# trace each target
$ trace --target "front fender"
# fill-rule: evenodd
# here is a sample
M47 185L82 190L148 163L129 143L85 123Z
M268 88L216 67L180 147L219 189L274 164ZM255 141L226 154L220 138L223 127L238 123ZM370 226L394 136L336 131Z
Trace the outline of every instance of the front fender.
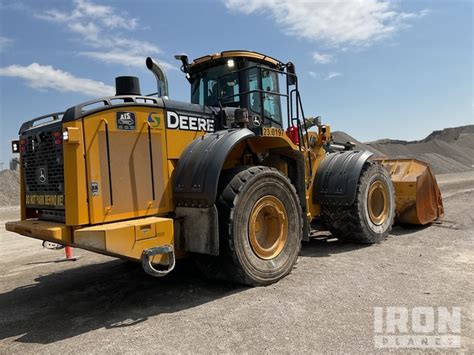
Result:
M342 152L332 153L324 158L319 167L315 178L312 199L314 203L318 203L322 205L340 205L347 206L352 204L355 200L359 178L365 162L374 154L368 151L344 151Z

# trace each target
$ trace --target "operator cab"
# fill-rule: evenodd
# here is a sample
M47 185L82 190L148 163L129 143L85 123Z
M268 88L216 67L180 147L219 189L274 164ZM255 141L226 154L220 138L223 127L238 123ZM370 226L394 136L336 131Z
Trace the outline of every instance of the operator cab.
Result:
M192 63L188 65L186 56L176 56L177 59L181 59L183 63L182 70L186 73L191 86L191 102L197 104L225 108L244 108L248 110L250 128L255 128L260 126L286 128L292 125L290 117L292 104L290 98L292 92L297 92L297 90L290 90L290 86L296 86L296 77L292 63L285 64L275 59L256 52L246 51L227 51L194 59Z

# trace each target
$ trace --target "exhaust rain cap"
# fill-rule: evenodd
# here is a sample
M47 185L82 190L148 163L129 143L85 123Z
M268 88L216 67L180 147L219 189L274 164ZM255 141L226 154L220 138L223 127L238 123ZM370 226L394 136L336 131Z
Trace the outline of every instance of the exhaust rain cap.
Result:
M139 80L137 77L129 76L119 76L121 77L116 77L115 81L116 83L116 96L125 95L129 95L140 96L141 94L140 89Z

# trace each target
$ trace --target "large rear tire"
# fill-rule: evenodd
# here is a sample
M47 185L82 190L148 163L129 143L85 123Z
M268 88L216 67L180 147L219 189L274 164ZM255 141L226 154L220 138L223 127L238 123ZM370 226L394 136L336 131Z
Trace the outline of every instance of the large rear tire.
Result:
M330 232L336 237L341 240L352 242L369 244L378 243L384 240L389 234L393 224L395 213L395 194L393 184L387 171L382 165L372 162L367 162L364 166L359 178L356 196L354 203L350 206L340 206L326 205L322 206L323 220Z
M285 175L274 169L262 166L240 168L223 173L219 189L221 192L216 203L219 215L220 245L220 255L216 257L202 256L197 258L199 268L209 276L221 278L235 282L253 286L268 285L277 281L290 273L297 260L301 244L303 226L301 206L294 187Z

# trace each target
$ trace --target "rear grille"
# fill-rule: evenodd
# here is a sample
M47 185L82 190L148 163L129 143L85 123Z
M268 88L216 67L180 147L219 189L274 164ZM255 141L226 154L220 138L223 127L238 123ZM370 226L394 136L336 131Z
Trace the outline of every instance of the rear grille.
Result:
M26 208L35 208L39 210L64 210L64 177L63 150L61 132L61 124L56 123L43 126L24 132L20 138L26 148L22 153L22 160L25 186L26 204ZM47 213L39 213L41 215L50 215Z

